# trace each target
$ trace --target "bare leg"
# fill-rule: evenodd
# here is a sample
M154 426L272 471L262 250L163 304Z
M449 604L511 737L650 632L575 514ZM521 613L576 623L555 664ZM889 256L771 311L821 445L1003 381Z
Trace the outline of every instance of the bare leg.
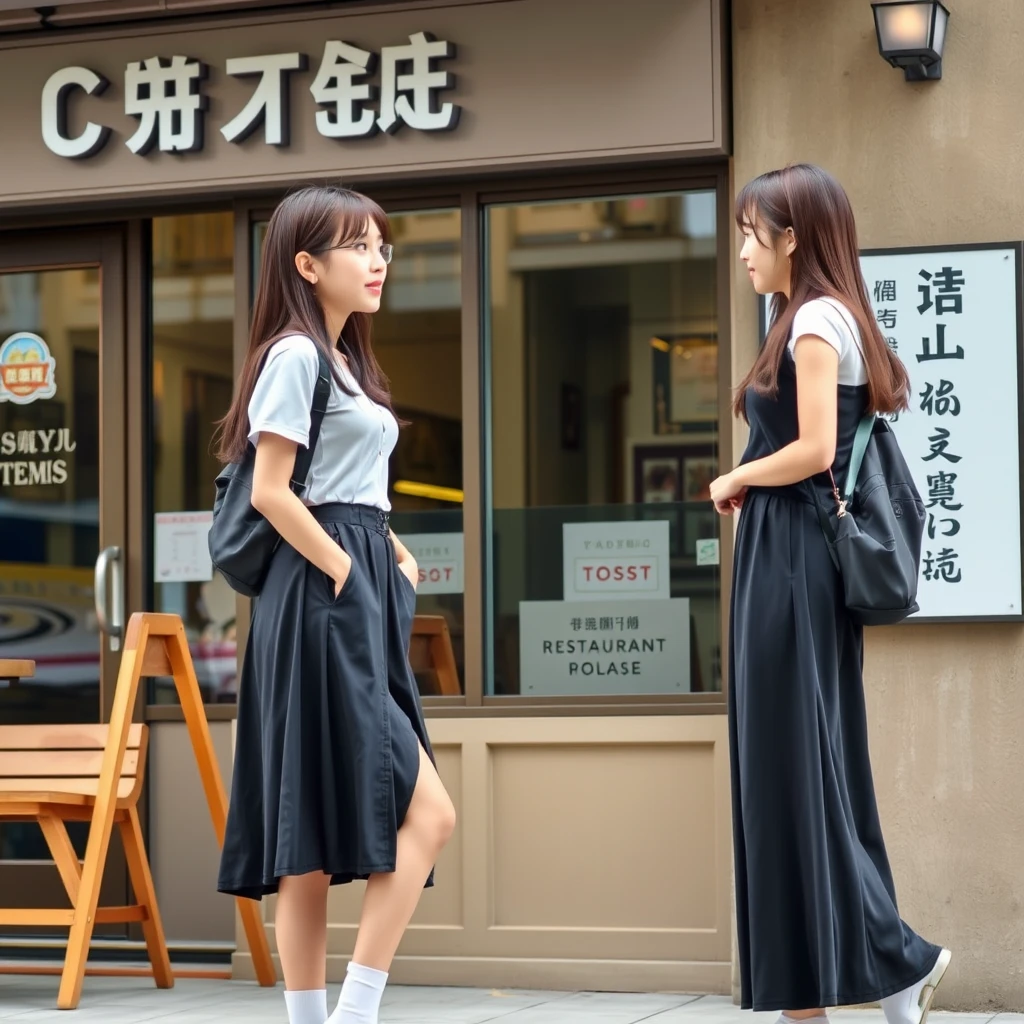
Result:
M791 1020L798 1021L808 1020L827 1016L826 1010L822 1007L817 1009L793 1011L784 1011L784 1015Z
M404 822L397 834L396 871L372 875L366 886L359 929L353 956L353 962L385 972L389 971L395 953L422 894L424 885L439 854L452 835L455 825L455 809L428 756L421 746L419 773L415 790Z
M326 989L327 899L330 877L322 872L314 872L299 876L284 876L280 881L275 917L275 933L287 991L301 991Z

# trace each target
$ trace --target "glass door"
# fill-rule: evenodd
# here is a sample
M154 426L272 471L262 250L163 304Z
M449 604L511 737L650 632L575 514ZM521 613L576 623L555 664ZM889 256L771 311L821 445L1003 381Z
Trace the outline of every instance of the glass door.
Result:
M9 725L104 721L109 714L124 620L124 580L126 551L125 446L128 437L125 394L124 242L120 232L89 230L0 237L0 659L27 659L36 663L33 677L0 684L0 722ZM67 898L37 824L0 823L0 906L67 907ZM122 903L127 881L118 842L114 843L105 875L104 900ZM3 947L48 944L49 937L22 932L0 936ZM78 855L84 856L88 825L68 825ZM97 934L124 934L123 925L97 929Z

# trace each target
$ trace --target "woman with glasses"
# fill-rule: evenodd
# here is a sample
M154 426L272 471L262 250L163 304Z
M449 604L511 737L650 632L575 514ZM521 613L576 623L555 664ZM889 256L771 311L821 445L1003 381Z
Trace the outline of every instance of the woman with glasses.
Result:
M247 353L234 401L220 428L220 458L239 462L250 443L256 447L252 502L282 537L254 609L240 684L233 783L218 890L255 900L277 892L275 924L290 1024L377 1024L380 1000L393 956L455 822L453 805L437 775L408 654L419 567L388 524L388 460L399 434L387 384L370 345L371 315L378 310L392 249L385 213L369 198L344 189L312 186L292 194L278 206L268 225ZM359 932L337 1007L328 1017L326 993L327 899L329 885L367 879ZM330 390L301 498L291 486L297 451L309 445L318 377Z

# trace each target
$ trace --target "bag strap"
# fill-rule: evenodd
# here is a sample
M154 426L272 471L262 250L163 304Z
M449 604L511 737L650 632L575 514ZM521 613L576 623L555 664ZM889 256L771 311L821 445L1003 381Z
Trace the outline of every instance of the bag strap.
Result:
M293 475L293 483L304 485L309 473L330 394L332 377L327 361L318 348L319 365L317 378L314 389L311 408L311 419L308 445L300 449L296 457Z

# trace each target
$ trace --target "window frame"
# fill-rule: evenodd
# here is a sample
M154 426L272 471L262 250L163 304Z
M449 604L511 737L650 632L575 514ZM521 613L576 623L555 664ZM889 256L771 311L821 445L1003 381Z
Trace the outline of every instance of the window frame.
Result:
M719 358L719 449L723 471L731 465L733 454L733 420L728 411L732 400L731 259L734 250L729 165L720 160L647 167L561 170L523 176L507 176L425 186L410 182L380 186L370 181L349 181L352 188L369 193L390 213L460 208L462 237L461 260L462 329L461 346L465 568L464 614L465 632L465 694L458 697L423 696L426 717L537 717L708 714L724 714L728 697L728 613L733 551L733 531L722 531L720 562L720 619L723 690L681 695L633 694L586 696L493 696L484 692L492 636L486 613L485 547L490 511L485 459L489 441L485 387L485 299L484 229L486 208L493 204L530 203L706 189L716 191L718 254L716 272ZM235 232L235 298L234 351L236 376L247 347L253 270L252 233L254 223L269 218L283 191L234 200ZM248 638L249 600L237 597L239 660ZM181 720L180 708L172 705L147 708L148 718ZM211 718L234 718L237 704L210 705Z

